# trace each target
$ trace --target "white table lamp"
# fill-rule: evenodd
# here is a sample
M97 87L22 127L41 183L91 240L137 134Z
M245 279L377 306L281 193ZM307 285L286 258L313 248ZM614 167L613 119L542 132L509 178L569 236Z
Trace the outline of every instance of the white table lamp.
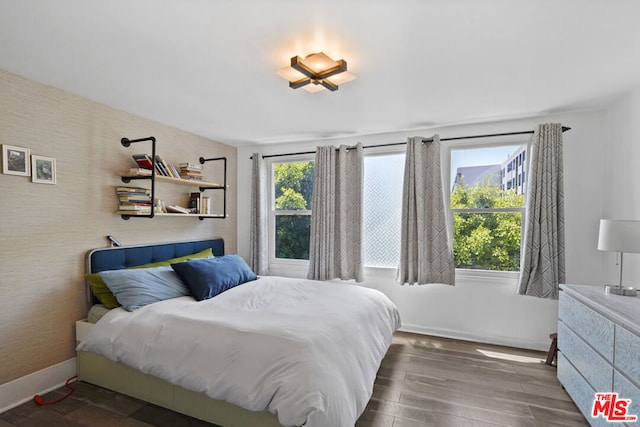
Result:
M616 287L608 285L605 286L605 292L617 295L632 296L637 296L637 290L632 287L623 287L622 283L623 277L623 255L625 252L630 253L640 253L640 221L630 220L614 220L600 219L598 246L598 250L616 252L620 252L620 274L619 285Z

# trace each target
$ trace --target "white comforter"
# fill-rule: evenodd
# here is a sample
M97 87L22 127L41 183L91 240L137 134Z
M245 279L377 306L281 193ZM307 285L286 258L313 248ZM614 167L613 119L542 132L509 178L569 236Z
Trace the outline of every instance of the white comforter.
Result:
M190 297L182 297L151 304L133 312L117 309L112 310L99 321L78 347L78 351L94 352L193 391L202 392L214 399L223 400L253 411L267 410L277 415L280 423L285 426L328 427L352 427L370 399L377 369L391 342L392 334L400 325L399 313L391 301L378 291L355 285L266 276L227 291L209 300L197 302Z

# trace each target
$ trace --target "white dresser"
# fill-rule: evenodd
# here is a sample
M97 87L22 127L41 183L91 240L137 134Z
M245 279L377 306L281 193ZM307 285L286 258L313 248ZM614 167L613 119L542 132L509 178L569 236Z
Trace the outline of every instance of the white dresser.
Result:
M621 424L608 422L602 416L595 418L591 416L596 392L617 392L620 399L632 399L628 414L638 416L638 421L622 424L635 427L640 427L640 297L628 297L604 294L603 286L561 285L559 308L558 341L558 378L587 420L594 426L608 426Z

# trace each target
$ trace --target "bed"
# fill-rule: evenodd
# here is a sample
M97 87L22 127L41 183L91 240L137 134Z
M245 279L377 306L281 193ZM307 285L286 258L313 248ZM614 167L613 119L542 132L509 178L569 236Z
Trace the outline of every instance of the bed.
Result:
M79 322L78 375L80 380L120 392L225 427L278 426L353 426L370 398L377 369L391 342L393 332L400 327L400 318L394 305L380 292L358 285L262 276L225 290L214 297L199 301L195 293L156 301L131 311L120 307L102 311L96 323ZM88 274L129 275L118 271L153 265L138 271L142 275L157 269L165 274L165 267L155 267L167 260L182 259L171 268L211 264L239 258L234 255L224 255L224 243L220 238L202 241L91 250L87 258ZM192 259L188 257L208 251L216 258ZM192 291L189 276L180 276ZM100 302L90 293L90 303Z

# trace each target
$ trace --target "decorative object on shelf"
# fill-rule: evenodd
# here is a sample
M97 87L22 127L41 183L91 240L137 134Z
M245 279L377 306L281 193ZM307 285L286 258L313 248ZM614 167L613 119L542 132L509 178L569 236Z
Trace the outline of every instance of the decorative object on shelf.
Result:
M290 66L279 70L277 74L289 81L289 86L294 89L302 88L311 93L317 92L325 88L331 91L338 91L339 85L355 79L356 77L347 71L347 62L341 59L335 61L322 52L307 55L304 59L298 56L291 57Z
M605 285L605 292L611 294L627 296L636 296L637 292L636 288L623 286L623 253L640 253L640 221L634 220L615 220L601 219L599 228L598 249L602 251L620 252L620 273L618 286Z
M30 156L30 150L26 148L3 144L2 147L3 171L4 174L18 175L23 176L30 176L30 164L29 160Z
M204 214L205 212L204 213L201 206L202 204L202 193L198 192L191 192L189 195L189 208L191 212L191 213L198 214Z
M32 182L36 183L51 184L56 184L56 160L55 158L33 155L32 154L31 158Z

